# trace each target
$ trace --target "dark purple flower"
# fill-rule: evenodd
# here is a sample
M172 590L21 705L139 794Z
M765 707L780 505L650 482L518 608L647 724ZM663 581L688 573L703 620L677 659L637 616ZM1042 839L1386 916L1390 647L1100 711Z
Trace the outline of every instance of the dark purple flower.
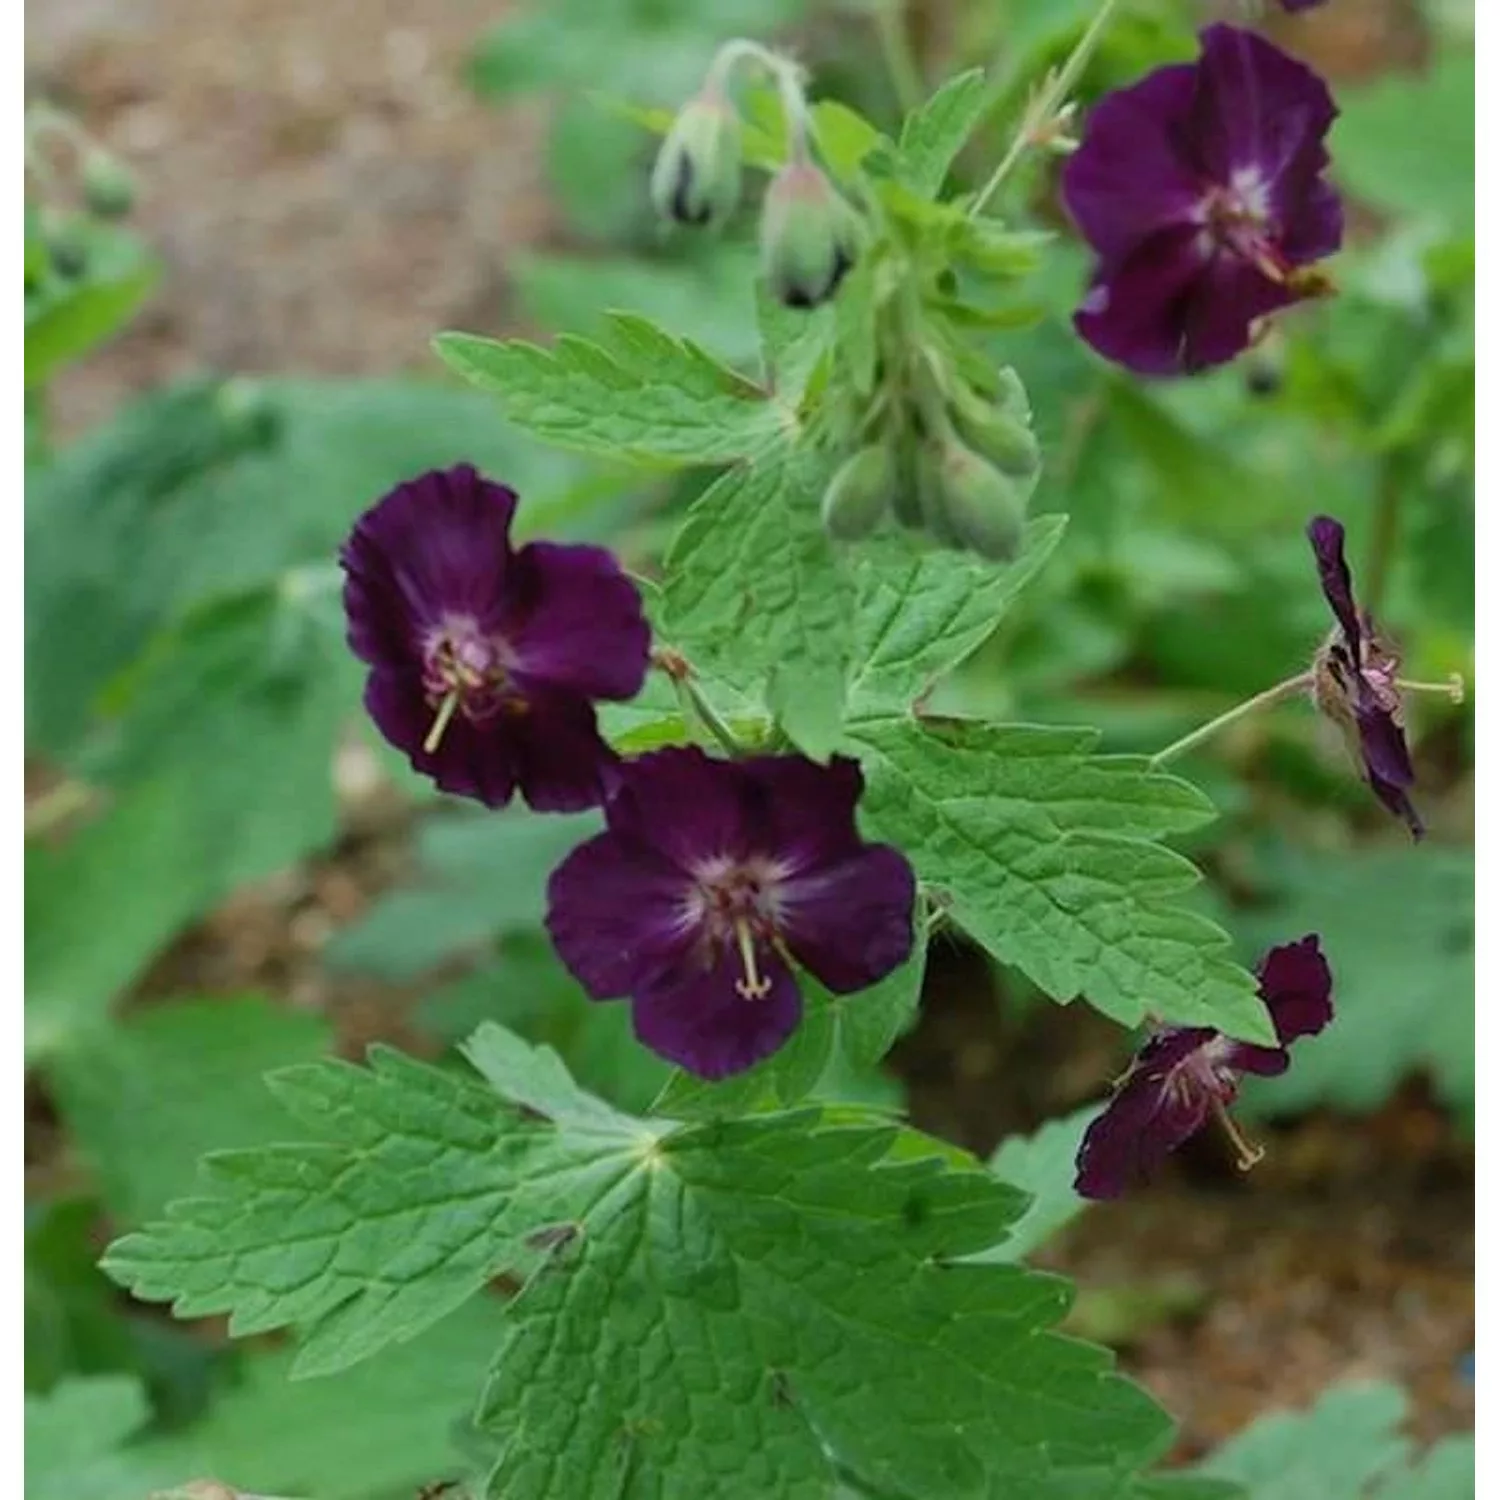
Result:
M1325 0L1279 0L1282 9L1288 12L1293 13L1311 9L1323 4Z
M1357 607L1344 551L1345 530L1336 519L1319 515L1309 523L1308 534L1317 562L1323 592L1338 624L1315 658L1313 672L1315 700L1319 709L1339 726L1378 800L1392 813L1405 821L1414 838L1421 838L1424 828L1406 793L1416 779L1403 729L1403 712L1397 681L1401 658L1380 634L1369 614Z
M1226 1111L1237 1095L1239 1076L1247 1072L1272 1077L1288 1069L1290 1042L1320 1032L1332 1018L1331 975L1315 934L1269 951L1259 965L1260 994L1271 1015L1280 1045L1271 1048L1236 1041L1211 1028L1162 1028L1147 1039L1105 1110L1089 1125L1078 1154L1075 1190L1086 1198L1115 1198L1150 1172L1205 1124L1211 1114L1221 1121L1239 1150L1241 1167L1251 1166L1260 1156L1239 1133Z
M802 999L790 964L799 963L831 991L848 994L869 987L904 961L912 950L915 880L910 865L894 847L863 843L854 818L864 779L857 762L837 756L826 768L796 754L731 761L711 758L696 748L669 748L623 763L605 809L607 830L571 852L549 880L547 930L565 963L595 1000L630 997L636 1034L645 1045L703 1079L718 1079L745 1069L777 1050L797 1027Z
M598 733L593 700L628 700L640 690L648 666L649 634L637 592L610 553L598 547L535 542L514 550L508 536L518 500L514 492L464 465L423 475L394 489L359 519L341 553L349 646L371 668L363 700L382 734L442 789L497 807L507 804L518 789L533 809L570 812L601 801L601 773L615 758Z
M1337 112L1325 84L1313 71L1252 32L1219 23L1204 30L1198 63L1164 66L1130 87L1110 94L1092 111L1081 146L1066 164L1062 188L1069 212L1099 257L1093 283L1074 319L1077 330L1098 352L1138 373L1159 376L1192 372L1227 362L1252 343L1252 327L1271 312L1328 289L1320 276L1303 268L1337 250L1342 236L1341 202L1321 175L1329 160L1322 141Z

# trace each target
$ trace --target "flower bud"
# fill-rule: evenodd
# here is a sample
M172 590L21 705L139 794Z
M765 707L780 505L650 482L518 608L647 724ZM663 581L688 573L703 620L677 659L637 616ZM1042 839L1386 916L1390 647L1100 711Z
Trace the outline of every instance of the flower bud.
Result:
M52 267L58 275L71 279L79 278L86 272L89 259L89 235L86 221L74 214L46 214L42 227L43 241Z
M741 173L741 122L730 99L717 87L707 87L681 108L658 153L651 176L650 191L654 206L661 217L689 226L717 226L729 217L739 201Z
M1023 535L1028 488L1005 474L956 439L949 439L937 445L925 445L927 477L923 487L923 507L929 514L928 528L940 542L972 551L992 561L1010 562L1019 554Z
M766 191L761 222L761 250L764 273L775 295L788 307L814 308L832 297L857 255L857 228L854 213L821 171L810 162L793 159L776 174Z
M114 219L123 217L131 211L135 200L135 186L133 177L117 159L105 152L95 150L89 153L83 164L81 183L84 200L90 212L101 218Z
M825 490L822 502L822 517L825 533L840 541L854 541L869 535L887 514L895 497L897 469L894 455L888 443L880 442L862 448L843 463Z
M1039 446L1029 426L1025 393L1016 377L1015 384L1007 383L998 403L991 403L964 384L957 385L952 398L953 417L960 436L1009 478L1027 482L1027 495L1041 472L1041 455ZM1006 374L1014 377L1014 372L1007 370Z

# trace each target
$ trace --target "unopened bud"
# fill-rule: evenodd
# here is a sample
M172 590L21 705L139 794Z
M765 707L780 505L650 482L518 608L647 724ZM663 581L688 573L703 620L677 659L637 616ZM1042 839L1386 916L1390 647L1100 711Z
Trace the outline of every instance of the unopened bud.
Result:
M985 458L1010 478L1034 485L1040 473L1041 455L1039 446L1024 417L1015 410L1014 395L1000 403L991 403L961 383L954 391L952 407L955 423L962 437ZM1025 403L1023 388L1019 399Z
M741 122L729 97L717 87L707 87L681 108L658 153L651 176L650 193L657 212L663 217L688 226L707 227L724 223L739 202L741 178Z
M860 449L839 468L824 493L822 504L822 521L828 535L840 541L854 541L869 535L888 513L895 498L897 467L890 444L879 442Z
M57 274L70 279L81 277L87 268L89 235L86 224L79 216L48 214L43 225L43 239L50 262Z
M96 150L90 152L84 161L81 182L84 200L91 212L102 219L118 219L128 214L134 205L136 193L133 177L119 161L108 153Z
M949 439L930 449L928 481L923 490L924 508L930 511L929 527L938 541L972 551L992 561L1011 562L1019 553L1024 531L1027 491L1023 486L957 440Z
M761 219L761 248L764 273L775 295L787 306L806 309L816 307L831 298L858 255L857 226L854 213L820 169L808 161L793 159L776 174L766 192Z

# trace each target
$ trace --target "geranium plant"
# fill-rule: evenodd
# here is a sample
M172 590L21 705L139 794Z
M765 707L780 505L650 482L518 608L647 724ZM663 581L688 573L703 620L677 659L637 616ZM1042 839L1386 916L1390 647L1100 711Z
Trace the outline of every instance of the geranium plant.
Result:
M976 193L946 192L951 168L992 102L980 71L951 78L889 137L836 101L811 102L801 67L753 40L730 39L676 119L643 116L664 135L648 191L662 217L691 234L731 225L753 172L763 171L759 371L747 374L628 312L597 340L563 337L551 347L445 332L436 351L518 426L566 449L657 468L714 470L649 580L597 547L510 537L527 498L468 464L418 475L368 505L341 552L349 645L369 670L363 702L380 733L440 789L497 810L519 798L540 815L596 809L598 819L550 875L546 933L592 1002L629 1004L634 1041L677 1069L652 1110L631 1116L580 1088L555 1055L491 1023L470 1038L457 1071L375 1049L364 1067L329 1060L273 1075L272 1088L306 1128L298 1143L210 1157L208 1189L108 1251L109 1274L185 1317L227 1313L234 1334L296 1329L299 1375L335 1372L417 1335L499 1280L507 1291L503 1331L476 1412L470 1494L517 1500L694 1496L1199 1500L1242 1493L1232 1480L1154 1473L1170 1439L1170 1418L1099 1349L1057 1333L1069 1290L1007 1249L1028 1197L956 1149L823 1087L833 1066L873 1067L915 1015L931 935L954 928L1061 1004L1081 998L1124 1027L1151 1029L1066 1173L1084 1197L1118 1196L1213 1117L1232 1133L1247 1168L1258 1156L1226 1112L1242 1076L1296 1068L1296 1040L1337 1026L1337 984L1314 933L1286 932L1252 975L1189 897L1198 872L1168 841L1213 817L1209 799L1166 767L1224 724L1298 694L1340 720L1375 795L1416 830L1396 656L1355 605L1336 521L1310 518L1317 571L1338 627L1311 667L1148 757L1100 754L1092 730L946 715L932 706L941 683L1023 600L1063 537L1064 518L1027 514L1049 454L1033 429L1025 370L994 362L974 332L1022 320L1016 289L1047 261L1051 239L995 212L1007 175L1033 154L1064 153L1060 203L1097 260L1075 327L1098 355L1145 379L1183 379L1241 356L1305 299L1337 295L1322 264L1340 245L1344 215L1326 174L1334 102L1323 80L1246 25L1209 26L1198 59L1153 71L1079 116L1069 97L1112 15L1107 0L1073 54L1030 99L1012 144Z

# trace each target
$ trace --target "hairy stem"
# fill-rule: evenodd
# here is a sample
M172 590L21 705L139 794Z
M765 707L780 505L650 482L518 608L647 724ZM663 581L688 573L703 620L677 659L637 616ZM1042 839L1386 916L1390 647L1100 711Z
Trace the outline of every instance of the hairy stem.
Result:
M1052 119L1063 104L1093 53L1119 0L1104 0L1091 23L1060 70L1047 79L1024 111L1019 128L1008 149L975 199L969 211L971 218L979 215L1015 166L1033 144L1036 130Z
M1149 764L1152 769L1157 769L1209 740L1230 725L1276 704L1301 694L1312 687L1312 672L1306 672L1275 685L1226 711L1168 745L1150 758Z

